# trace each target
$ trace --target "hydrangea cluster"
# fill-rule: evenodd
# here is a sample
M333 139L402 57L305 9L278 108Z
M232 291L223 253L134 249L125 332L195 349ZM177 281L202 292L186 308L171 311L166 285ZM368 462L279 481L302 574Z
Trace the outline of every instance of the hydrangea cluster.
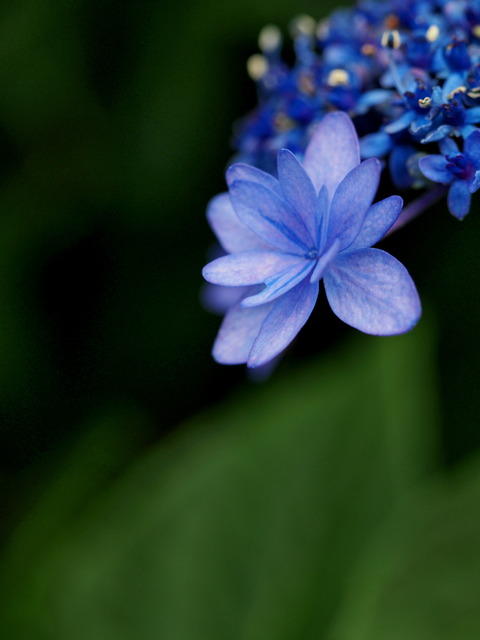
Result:
M258 88L258 107L237 125L234 142L236 149L235 163L227 171L228 192L216 196L208 206L207 217L224 253L204 268L204 278L214 286L209 290L210 304L226 313L212 352L217 362L262 367L285 349L310 317L322 282L332 311L344 322L361 331L376 335L393 335L409 331L420 318L421 306L415 286L405 267L387 253L372 246L446 194L449 211L460 220L470 212L473 194L480 186L480 0L359 0L353 8L338 10L320 24L305 15L293 21L293 63L285 63L281 35L277 27L265 26L258 41L262 52L249 58L248 69ZM381 177L384 186L405 193L409 203L402 211L403 199L396 194L374 202ZM424 191L416 198L411 194L420 188Z
M379 157L398 191L433 187L432 182L450 185L448 205L453 215L462 219L469 211L470 198L465 195L477 190L476 167L470 152L463 153L463 145L471 149L478 143L476 136L467 144L469 137L477 131L480 120L480 2L476 0L360 0L353 8L337 10L329 18L318 23L304 15L292 23L294 62L289 66L282 57L282 39L277 27L268 26L261 32L259 42L262 53L251 57L248 64L250 74L257 82L259 99L257 108L237 126L234 141L238 159L275 174L276 153L283 147L302 157L317 123L332 110L346 111L352 119L359 135L362 158ZM453 171L448 179L431 170L432 163L438 163L440 154ZM431 162L419 161L427 155L436 157ZM459 139L455 151L451 144L451 137ZM459 165L464 161L470 166L466 172Z

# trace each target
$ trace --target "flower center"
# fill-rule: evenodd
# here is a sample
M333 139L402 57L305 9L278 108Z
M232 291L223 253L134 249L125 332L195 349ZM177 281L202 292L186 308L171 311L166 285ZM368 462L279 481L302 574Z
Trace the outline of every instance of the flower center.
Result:
M317 250L313 248L306 253L304 255L305 259L310 260L315 260L318 258L318 254Z

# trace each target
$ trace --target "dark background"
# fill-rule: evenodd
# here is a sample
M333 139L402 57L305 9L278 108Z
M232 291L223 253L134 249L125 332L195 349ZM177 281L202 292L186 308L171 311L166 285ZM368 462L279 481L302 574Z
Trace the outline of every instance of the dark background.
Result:
M257 50L256 37L262 25L273 21L286 32L289 20L300 10L319 18L327 16L334 4L306 2L300 7L274 0L176 3L73 0L60 3L3 1L0 12L0 470L1 539L4 544L4 586L19 606L4 605L6 638L92 638L91 630L73 631L76 616L66 613L60 625L53 612L64 611L52 593L62 592L43 543L68 520L71 557L78 556L74 541L89 517L83 514L111 483L123 482L151 456L174 450L169 459L172 470L188 468L177 448L215 453L217 445L201 435L213 425L220 435L237 413L252 430L267 423L275 408L277 429L302 423L295 410L278 412L278 402L290 391L293 401L318 374L318 388L311 389L312 415L322 414L330 368L342 362L347 380L356 361L358 377L343 386L341 373L334 377L338 398L350 398L351 412L343 421L358 434L360 450L372 450L363 440L358 400L382 404L383 418L365 418L366 424L378 426L380 439L384 416L395 414L402 429L428 428L436 473L449 473L474 455L480 442L479 345L478 337L480 256L478 249L480 214L477 200L465 222L456 221L441 203L381 245L405 263L415 279L425 307L425 317L412 336L383 341L381 347L345 328L322 301L301 336L269 380L261 384L249 379L242 367L220 367L211 360L210 349L220 320L200 307L201 269L213 237L205 221L205 203L224 188L223 172L232 152L229 143L233 122L255 105L255 91L245 72L245 60ZM125 635L92 622L99 638L212 638L211 631L164 631L160 612L147 631L130 620ZM348 354L385 348L380 367L390 381L388 401L374 387L356 395L351 389L375 369L368 354L350 359ZM147 475L162 495L164 466L161 461ZM129 551L119 545L120 568L135 562ZM268 480L286 464L277 460L263 468ZM333 454L340 465L350 437L345 436ZM259 515L247 508L247 532L258 525ZM259 637L308 637L279 630ZM286 491L272 481L269 503ZM251 633L228 635L227 626L217 637L258 637ZM339 516L335 536L351 526ZM91 584L82 591L82 604L96 591ZM307 475L304 483L322 488L321 480ZM112 595L107 610L115 611L121 599ZM192 486L203 487L202 475L193 473ZM198 599L190 594L184 601L185 612ZM301 542L289 539L280 556ZM243 547L234 558L247 557L253 550ZM128 509L119 521L119 532L129 520ZM86 552L86 564L95 567L97 558ZM198 521L208 521L209 501ZM131 495L144 496L143 483ZM235 589L250 591L249 580ZM96 619L87 606L85 619ZM110 576L115 585L120 579L118 572ZM429 408L414 413L424 401Z

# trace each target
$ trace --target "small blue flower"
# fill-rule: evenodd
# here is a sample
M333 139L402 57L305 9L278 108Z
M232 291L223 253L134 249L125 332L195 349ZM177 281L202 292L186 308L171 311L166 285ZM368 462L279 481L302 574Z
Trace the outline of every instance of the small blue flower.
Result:
M480 186L480 130L475 130L465 139L463 151L461 154L456 144L450 137L441 142L441 149L444 155L431 154L420 159L419 166L424 175L429 179L442 184L450 185L447 202L450 212L459 219L463 219L469 212L471 201L471 194L478 190Z
M313 310L319 291L319 281L323 279L328 301L335 314L346 323L366 333L377 335L395 335L411 330L421 315L421 306L415 286L405 267L389 254L370 247L381 239L401 213L402 201L399 196L392 196L372 205L380 177L380 162L374 158L360 163L358 138L351 119L343 111L326 115L316 129L306 150L303 167L290 151L283 149L278 153L278 179L252 166L241 164L232 165L227 172L228 193L218 195L209 207L208 219L222 246L229 254L208 264L202 272L206 280L217 285L236 287L245 295L245 287L264 285L230 308L225 317L213 348L214 359L223 364L247 363L248 367L258 367L270 361L287 347L303 326Z

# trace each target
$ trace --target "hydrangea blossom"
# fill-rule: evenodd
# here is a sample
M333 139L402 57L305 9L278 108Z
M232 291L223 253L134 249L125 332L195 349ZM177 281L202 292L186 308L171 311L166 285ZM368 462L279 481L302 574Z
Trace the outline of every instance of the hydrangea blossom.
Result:
M480 6L478 0L358 0L352 8L335 10L328 18L317 23L313 18L301 16L292 22L292 32L295 57L291 65L282 60L281 34L270 25L262 31L259 41L261 53L253 55L247 67L258 88L258 106L236 126L234 143L237 151L236 161L246 162L274 174L276 154L284 146L302 158L316 124L331 110L342 110L350 115L363 142L361 148L362 157L385 158L384 166L396 188L402 190L419 189L430 186L419 169L419 160L423 154L437 152L431 147L450 137L467 138L480 125Z
M212 261L203 270L204 278L213 284L238 288L238 302L227 311L214 346L213 355L217 361L226 364L246 363L250 368L264 365L285 349L304 325L313 310L319 291L319 282L323 280L328 301L335 314L346 323L366 333L377 335L392 335L406 332L415 325L421 314L420 302L414 283L404 266L388 253L370 247L383 237L399 216L403 200L398 196L392 196L373 204L381 172L380 162L374 158L360 162L358 137L351 120L345 113L336 112L325 116L316 129L306 150L303 166L291 151L283 148L278 154L278 179L250 165L234 164L227 171L228 192L215 197L208 210L208 219L227 255Z
M471 194L477 191L480 187L480 130L475 130L466 138L462 154L453 139L447 138L441 143L441 150L445 155L432 154L421 158L419 164L421 170L426 177L435 182L446 185L450 185L448 192L448 206L451 213L462 220L470 209Z

